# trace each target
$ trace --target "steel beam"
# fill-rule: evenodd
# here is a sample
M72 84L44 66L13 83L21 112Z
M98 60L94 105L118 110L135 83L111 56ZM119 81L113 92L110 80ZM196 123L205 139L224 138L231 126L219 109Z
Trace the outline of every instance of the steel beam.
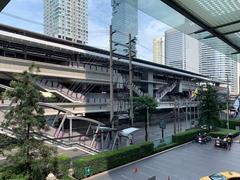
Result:
M225 27L235 24L240 23L240 20L236 20L238 21L233 21L228 23L213 27L210 28L212 29L216 29ZM202 29L204 30L195 31L194 34L198 34L206 31L208 30Z
M224 36L236 33L239 33L240 31L240 29L232 31L231 31L223 33L222 32L220 36ZM213 38L216 36L207 36L202 39L205 39Z
M1 0L0 3L0 13L10 1L11 0Z

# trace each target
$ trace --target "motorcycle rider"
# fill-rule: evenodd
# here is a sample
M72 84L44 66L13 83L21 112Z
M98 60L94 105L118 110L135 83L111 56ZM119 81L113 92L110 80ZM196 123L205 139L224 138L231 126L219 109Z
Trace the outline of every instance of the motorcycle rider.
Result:
M227 137L227 144L229 151L231 148L232 142L232 138L230 137L232 137L230 133Z

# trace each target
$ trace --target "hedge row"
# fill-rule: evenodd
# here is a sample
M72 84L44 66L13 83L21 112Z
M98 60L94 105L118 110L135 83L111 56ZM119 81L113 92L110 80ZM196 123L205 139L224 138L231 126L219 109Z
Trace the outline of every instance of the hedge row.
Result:
M154 149L154 153L156 153L161 152L174 147L178 146L180 144L174 143L170 143L172 144L165 144L161 145L158 147Z
M90 166L93 170L93 174L95 174L114 168L128 163L142 158L150 155L154 153L154 150L153 143L147 142L148 143L139 144L128 147L121 148L117 150L100 153L96 155L92 156L83 157L73 161L74 171L74 177L78 179L81 179L85 177L84 174L84 168Z
M235 131L236 127L236 126L240 126L240 120L236 120L232 119L233 120L229 120L229 127L230 129L234 129ZM221 124L221 128L227 128L227 121L225 120L220 121L223 122Z
M212 137L218 138L217 137L223 138L226 137L230 132L233 136L234 137L235 137L239 135L239 131L238 130L234 130L230 129L231 130L225 129L219 129L216 131L209 132L209 135Z
M172 136L172 139L173 143L181 144L194 140L194 139L198 134L199 133L203 130L200 129L190 129L184 132L179 133Z

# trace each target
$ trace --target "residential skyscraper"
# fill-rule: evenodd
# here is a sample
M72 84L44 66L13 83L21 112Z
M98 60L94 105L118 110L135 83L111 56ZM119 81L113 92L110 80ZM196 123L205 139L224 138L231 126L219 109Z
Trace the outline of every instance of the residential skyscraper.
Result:
M165 32L165 63L168 67L169 66L189 71L197 73L199 73L199 41L174 29L171 29Z
M130 4L126 2L128 0L113 0L111 1L112 5L112 18L111 22L113 30L113 31L117 31L113 34L113 44L115 49L116 49L115 53L125 55L129 54L126 46L129 41L129 37L128 36L131 32L132 39L136 38L138 31L138 10L136 9L138 1L133 1L131 2L135 4L134 5L130 5ZM132 50L136 53L136 41L135 43L133 42Z
M228 77L230 88L230 92L234 94L238 94L238 73L237 68L238 70L238 65L236 61L225 55L216 50L209 46L202 43L200 43L200 73L206 76L210 77L214 79L218 79L224 82L227 82L227 75Z
M86 0L44 0L44 33L50 36L59 38L83 44L86 44L88 41L88 1Z
M153 41L153 62L161 64L165 64L165 38L163 37L159 37L161 38L154 38Z

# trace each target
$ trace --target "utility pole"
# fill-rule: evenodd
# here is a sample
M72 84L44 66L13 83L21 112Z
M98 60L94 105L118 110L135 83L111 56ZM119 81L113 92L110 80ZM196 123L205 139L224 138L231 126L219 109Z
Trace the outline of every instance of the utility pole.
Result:
M177 120L178 123L178 132L180 132L180 103L178 98L178 107L177 105L178 109L177 113L178 121Z
M188 129L188 103L189 102L185 101L186 104L184 105L186 105L185 110L185 129Z
M149 107L146 107L147 111L147 122L145 126L145 141L148 141L149 125Z
M227 127L229 130L229 78L227 73Z
M130 33L129 36L129 45L128 43L129 47L128 45L129 61L129 88L130 104L130 111L129 113L131 124L132 127L134 122L133 121L134 117L133 110L133 88L132 84L133 86L133 82L132 78L133 80L132 64L132 38Z
M109 46L110 44L110 71L109 69L110 77L110 122L112 126L112 128L114 128L114 124L113 120L114 114L114 97L113 92L114 94L113 83L113 42L112 37L114 33L112 29L112 25L110 25L110 39L109 44L110 42Z
M177 117L176 112L176 99L174 102L174 134L176 134L176 121Z

